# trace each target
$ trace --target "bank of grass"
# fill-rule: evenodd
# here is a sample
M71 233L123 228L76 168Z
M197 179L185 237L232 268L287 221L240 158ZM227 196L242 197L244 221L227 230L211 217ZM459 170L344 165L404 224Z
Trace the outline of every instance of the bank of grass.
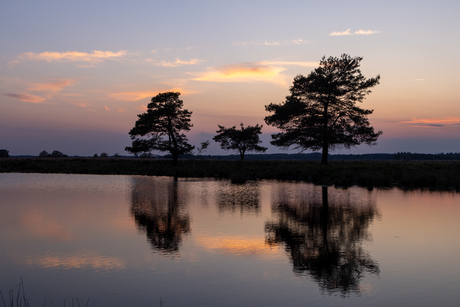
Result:
M247 180L270 179L304 181L319 184L345 186L357 185L370 188L377 187L391 187L395 186L405 189L416 189L420 188L436 190L453 190L460 191L460 161L332 161L326 166L320 165L318 161L284 161L266 160L262 161L196 160L181 160L178 166L173 166L172 161L161 159L100 158L5 158L0 160L0 172L49 173L124 175L175 176L182 178L203 177L211 177L223 179L231 179L235 182L243 182Z

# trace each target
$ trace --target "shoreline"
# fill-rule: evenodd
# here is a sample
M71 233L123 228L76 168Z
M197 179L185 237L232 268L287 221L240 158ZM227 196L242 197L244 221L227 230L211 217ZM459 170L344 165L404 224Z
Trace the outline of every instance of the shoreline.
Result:
M13 158L0 158L0 173L55 173L109 175L132 175L167 176L185 178L201 178L210 177L220 179L230 179L235 183L243 183L247 180L269 179L301 181L324 185L333 185L347 187L354 185L367 188L397 187L406 189L454 190L460 193L460 161L371 161L367 160L351 161L330 161L327 166L322 165L317 161L281 160L250 160L246 161L224 160L182 159L177 166L173 166L172 161L163 159L147 158L89 158Z

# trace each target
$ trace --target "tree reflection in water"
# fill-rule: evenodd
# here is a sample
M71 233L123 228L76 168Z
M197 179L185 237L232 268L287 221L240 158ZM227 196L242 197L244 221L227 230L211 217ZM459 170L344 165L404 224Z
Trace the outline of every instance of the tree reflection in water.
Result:
M328 187L322 187L322 193L313 194L308 198L300 199L299 195L293 197L286 192L277 194L279 198L275 201L272 209L275 217L274 221L267 222L265 228L267 244L272 245L283 244L293 263L293 269L296 274L307 274L318 283L322 291L330 294L339 293L343 296L353 293L360 294L360 282L365 273L379 274L379 266L362 247L362 241L371 239L367 229L374 219L379 214L372 201L359 199L351 200L350 194L345 194L345 197L336 197L332 200L328 200ZM303 193L306 191L299 191L296 193Z
M260 211L260 206L259 197L260 191L259 186L257 182L250 182L252 183L240 184L224 184L220 185L217 195L218 204L219 212L228 212L235 213L238 211L240 215L249 214L255 214L257 215Z
M179 250L183 235L190 232L190 218L187 212L185 212L182 199L187 198L183 190L179 191L179 182L171 180L161 180L149 178L135 177L133 181L131 200L131 212L134 217L139 230L145 231L146 235L154 250L157 250L165 254L176 254Z

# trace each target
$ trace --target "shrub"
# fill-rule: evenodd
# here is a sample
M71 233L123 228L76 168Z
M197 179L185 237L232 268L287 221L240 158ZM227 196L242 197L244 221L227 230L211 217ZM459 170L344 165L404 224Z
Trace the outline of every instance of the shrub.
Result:
M51 154L50 156L53 157L69 157L65 154L64 154L61 152L57 150L54 150Z
M0 149L0 157L10 157L9 155L9 151L5 149Z
M43 150L43 151L39 153L39 157L49 157L50 155L47 151Z

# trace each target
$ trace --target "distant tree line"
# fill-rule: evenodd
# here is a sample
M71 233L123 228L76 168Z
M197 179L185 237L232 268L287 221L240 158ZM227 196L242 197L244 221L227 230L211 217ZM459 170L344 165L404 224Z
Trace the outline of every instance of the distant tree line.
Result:
M363 154L328 154L328 160L333 161L395 161L399 160L404 161L451 161L460 160L460 153L449 153L427 154L412 153L409 152L405 153L395 153L391 154L387 153ZM276 153L274 154L249 154L245 155L245 160L288 160L321 161L322 157L322 153L297 153L293 154L281 153ZM206 155L201 158L212 160L240 160L240 155ZM191 159L195 157L192 155L182 155L181 158L186 159Z
M103 152L99 155L99 157L97 153L93 155L94 158L98 158L98 157L102 158L106 158L110 156L106 153L104 152Z
M68 155L62 153L61 151L55 150L51 153L48 153L48 152L44 150L39 153L39 157L52 157L56 158L63 157L68 157Z
M410 161L419 160L460 160L460 153L448 153L426 154L421 153L401 152L397 152L394 156L396 160L412 160Z

